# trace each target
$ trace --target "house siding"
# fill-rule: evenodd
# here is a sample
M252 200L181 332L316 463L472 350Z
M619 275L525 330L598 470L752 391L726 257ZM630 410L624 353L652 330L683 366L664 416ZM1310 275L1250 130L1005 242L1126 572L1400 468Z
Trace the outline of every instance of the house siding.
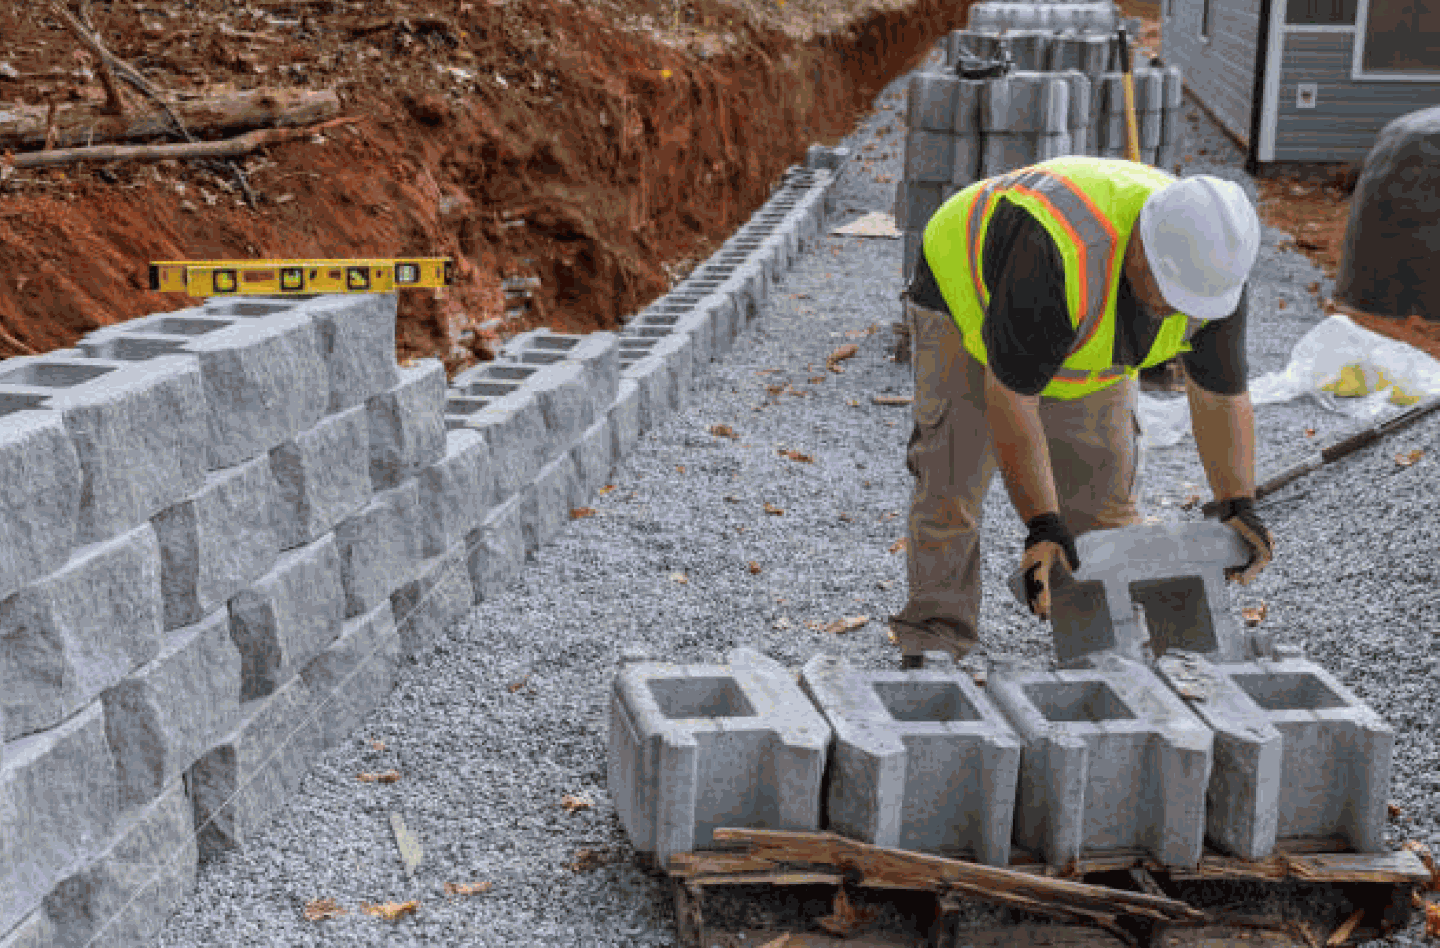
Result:
M1211 40L1207 43L1200 39L1203 0L1174 0L1172 14L1164 19L1162 27L1162 56L1167 65L1176 65L1182 69L1186 86L1233 136L1242 141L1249 142L1254 77L1259 21L1260 0L1211 0ZM1170 9L1169 0L1161 0L1162 9Z
M1364 161L1382 128L1396 117L1440 104L1440 83L1357 80L1350 79L1355 35L1352 31L1327 32L1293 32L1284 34L1274 156L1275 161L1310 161L1319 162ZM1300 82L1317 83L1316 108L1296 108L1297 87Z

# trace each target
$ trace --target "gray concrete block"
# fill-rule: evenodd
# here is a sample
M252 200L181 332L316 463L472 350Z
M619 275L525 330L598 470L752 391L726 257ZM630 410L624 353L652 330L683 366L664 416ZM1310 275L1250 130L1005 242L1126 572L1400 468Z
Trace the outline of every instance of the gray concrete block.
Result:
M91 703L100 693L158 654L162 640L159 546L151 526L146 524L112 540L77 549L63 567L0 603L0 705L5 708L4 740L12 740L53 727Z
M1068 86L1067 100L1068 104L1066 127L1073 135L1076 130L1086 129L1091 123L1092 85L1090 80L1083 72L1073 69L1068 69L1058 75Z
M366 507L339 524L334 531L334 544L339 556L340 574L344 586L345 617L350 618L370 611L388 598L391 592L414 577L421 555L421 521L418 482L410 480L398 487L377 493Z
M950 188L962 189L983 177L984 135L977 133L972 135L958 136L954 139L956 152L953 178L950 184Z
M588 500L596 495L596 491L606 483L614 462L614 439L609 419L607 415L591 425L572 449L570 455L576 469L578 506L584 506Z
M951 182L954 172L954 135L947 133L920 131L907 132L904 171L905 179L912 182L941 184Z
M986 84L982 98L981 127L987 135L992 132L1050 134L1066 131L1069 119L1069 83L1061 76L1038 72L1014 72L1008 76L992 80Z
M991 865L1008 866L1021 744L1010 725L965 673L956 671L861 671L834 655L816 655L804 667L800 683L834 731L827 804L828 824L831 830L878 845L954 855Z
M447 452L442 460L424 469L417 478L419 491L421 552L424 556L436 556L461 543L480 523L493 502L495 476L491 468L490 450L482 434L472 429L459 429L447 433Z
M567 454L545 465L537 475L536 480L522 492L522 526L526 553L532 553L549 544L569 524L571 508L581 505L578 472L571 456Z
M491 383L477 382L466 390L478 393L494 388L496 393L487 404L470 414L464 426L480 432L488 445L495 478L495 500L499 501L518 492L531 482L541 465L548 433L536 394L513 383Z
M272 570L229 602L230 632L242 658L241 702L255 701L273 693L338 636L345 613L346 590L342 583L342 562L335 538L329 535L314 543L281 554Z
M902 278L908 281L913 275L916 266L920 258L923 246L923 231L907 229L904 233L904 242L902 264Z
M236 318L218 315L201 306L181 310L154 314L102 327L84 335L77 345L84 357L120 361L143 361L160 355L184 353L194 338L235 325Z
M166 630L198 622L272 567L280 549L276 524L278 493L268 457L263 456L231 468L209 472L203 487L189 498L165 510L152 519L161 554L161 582Z
M193 811L182 780L176 779L147 808L134 814L118 832L116 841L97 861L63 879L44 899L44 911L52 927L55 947L122 948L153 943L170 916L193 891L197 876L198 852L194 834Z
M1196 655L1167 655L1157 663L1157 672L1215 733L1215 763L1209 787L1207 831L1211 839L1232 854L1253 860L1267 857L1276 839L1343 837L1357 852L1383 852L1389 848L1384 841L1394 742L1393 730L1328 671L1302 657L1213 664Z
M1043 161L1053 158L1074 154L1071 136L1069 132L1060 132L1062 133L1035 136L1035 153L1037 161Z
M447 382L443 365L438 360L422 360L413 367L399 369L400 382L393 388L369 398L366 403L369 422L370 475L373 488L378 491L394 487L423 468L441 459L446 449L444 414Z
M711 845L715 828L729 826L794 830L819 829L821 783L832 730L786 669L758 652L743 648L730 651L725 665L627 664L615 677L611 699L607 785L633 846L666 864L672 854Z
M1161 142L1163 113L1157 110L1137 113L1137 130L1142 151L1156 149Z
M981 171L983 177L991 177L1033 164L1037 161L1038 143L1036 135L994 132L985 134L983 145L983 153Z
M1135 99L1135 108L1137 113L1162 111L1166 97L1166 75L1164 70L1152 67L1137 67L1132 72L1132 83Z
M115 774L104 732L104 715L97 701L54 728L8 744L0 772L0 931L9 931L37 907L56 882L77 865L102 851L119 817Z
M1160 148L1167 145L1176 146L1186 140L1187 130L1183 107L1167 108L1161 113L1161 128L1159 142Z
M366 406L358 405L322 419L317 425L273 449L269 455L271 468L276 484L275 528L280 549L287 550L313 542L365 505L372 495L370 472L370 421Z
M622 377L616 399L609 408L608 416L613 438L612 454L617 465L627 457L638 440L641 431L640 418L641 391L639 382L633 378Z
M896 224L899 229L923 229L933 215L945 201L944 195L947 185L936 183L908 182L902 181L898 188Z
M310 692L314 710L312 727L322 748L330 748L340 743L355 731L366 716L383 702L393 687L402 655L401 637L396 627L391 604L387 601L368 613L345 622L339 637L311 660L301 671L301 680Z
M0 948L51 948L55 943L55 929L42 909L36 909L7 934L0 937Z
M656 352L661 344L657 343L650 353L626 370L621 377L634 380L639 388L639 432L644 433L653 430L669 416L679 401L676 374L672 365L663 355Z
M1161 144L1156 150L1155 166L1174 174L1178 160L1181 143L1173 143Z
M1248 562L1248 549L1233 529L1214 521L1174 525L1143 525L1091 532L1076 539L1081 568L1073 574L1073 582L1058 584L1052 593L1051 620L1058 662L1064 667L1079 664L1091 655L1111 650L1133 660L1145 660L1174 648L1201 654L1218 661L1241 661L1255 654L1231 604L1223 570ZM1024 599L1018 571L1011 576L1011 590Z
M548 329L540 329L527 334L530 338L524 348L515 354L515 360L523 364L551 364L561 360L577 362L584 366L585 385L594 406L608 406L614 398L619 378L618 336L611 332L596 332L581 336L556 333Z
M521 574L526 558L525 532L523 526L523 495L516 494L490 510L484 522L467 540L468 559L467 563L476 600L481 601L499 596Z
M82 482L79 458L65 428L61 414L54 412L18 410L0 416L0 599L7 597L28 583L63 566L75 542L81 497Z
M1048 31L1040 29L1011 29L1005 36L1014 58L1014 67L1016 71L1036 72L1044 69L1049 53L1050 35Z
M584 365L572 362L563 362L541 368L526 384L536 392L548 432L542 457L548 462L568 451L582 432L592 423L595 413L593 397L588 388Z
M313 320L319 335L320 348L328 379L328 411L333 413L363 404L372 396L391 389L400 381L395 356L396 344L397 294L325 295L304 303L303 310Z
M206 401L196 360L186 356L164 356L141 363L72 360L45 356L8 359L0 376L0 403L14 408L45 407L60 412L77 455L86 488L81 495L75 542L82 545L105 540L136 526L199 488L203 481L207 448Z
M948 133L953 132L960 79L954 75L917 73L912 75L909 82L907 106L907 127L912 130L922 130Z
M1145 848L1164 866L1195 867L1202 853L1205 819L1205 794L1211 771L1213 735L1147 666L1111 654L1098 657L1094 668L1081 671L1040 672L1004 665L990 671L986 690L1023 740L1013 841L1035 852L1051 865L1063 866L1085 853L1128 848Z
M206 402L208 431L208 468L228 468L267 453L272 448L316 424L325 415L329 400L327 370L321 354L320 332L307 313L297 310L250 321L239 321L230 327L195 338L185 348L198 359Z
M417 568L417 578L401 586L390 597L397 628L406 654L415 655L427 649L453 625L468 615L475 601L474 587L469 573L467 549L461 544L448 551L425 560Z
M127 808L150 804L223 734L236 724L240 711L242 667L241 655L231 636L229 613L221 609L197 623L178 630L170 636L160 654L101 695L106 733L116 768L121 807Z
M300 677L294 677L270 694L255 702L239 723L186 772L186 789L193 803L199 858L202 864L227 851L241 849L282 808L321 749L319 731L303 724L314 707L314 698Z

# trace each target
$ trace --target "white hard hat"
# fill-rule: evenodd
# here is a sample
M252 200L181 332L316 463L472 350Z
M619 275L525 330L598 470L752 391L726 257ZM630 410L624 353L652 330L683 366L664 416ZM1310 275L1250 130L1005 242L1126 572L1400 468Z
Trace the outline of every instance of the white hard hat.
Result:
M1198 175L1176 181L1152 193L1142 206L1138 226L1147 261L1165 300L1181 313L1205 320L1228 317L1236 309L1244 283L1259 253L1260 221L1244 190L1238 184L1208 175Z

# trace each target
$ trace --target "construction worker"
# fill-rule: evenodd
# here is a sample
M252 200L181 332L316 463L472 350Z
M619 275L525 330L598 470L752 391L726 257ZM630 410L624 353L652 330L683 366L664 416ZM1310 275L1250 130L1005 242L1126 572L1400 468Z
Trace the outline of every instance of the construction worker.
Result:
M923 652L937 649L961 658L977 645L981 596L979 534L982 508L997 462L1014 507L1029 530L1021 564L1031 582L1031 612L1049 619L1051 567L1080 568L1074 538L1089 531L1138 524L1139 425L1135 419L1138 371L1182 355L1196 446L1225 523L1235 529L1251 549L1251 559L1231 577L1247 584L1272 558L1272 537L1254 512L1254 421L1247 386L1244 284L1259 252L1260 227L1256 212L1240 186L1208 175L1178 179L1158 169L1123 160L1067 155L974 183L949 199L930 219L906 298L915 386L914 423L906 465L917 480L908 522L908 602L889 622L907 668L923 667Z

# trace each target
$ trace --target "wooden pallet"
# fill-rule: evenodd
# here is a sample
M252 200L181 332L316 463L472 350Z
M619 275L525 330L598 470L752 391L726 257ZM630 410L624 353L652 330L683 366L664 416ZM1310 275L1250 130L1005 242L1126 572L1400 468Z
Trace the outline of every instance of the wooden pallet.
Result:
M1250 862L1207 851L1193 871L1163 868L1145 851L1117 851L1091 855L1064 869L1051 867L1021 852L1006 870L938 856L872 846L834 834L722 829L715 833L717 849L675 855L666 869L672 884L680 943L685 948L777 943L777 948L807 948L833 944L826 935L752 932L744 939L706 927L706 891L729 886L761 886L769 888L826 887L833 890L834 912L818 924L850 948L954 948L957 944L1014 948L1019 945L1112 946L1117 942L1139 948L1231 944L1316 948L1372 938L1408 924L1419 893L1432 885L1431 873L1413 851L1361 854L1341 852L1340 840L1283 841L1269 860ZM1233 880L1262 888L1295 882L1338 887L1355 910L1337 922L1309 923L1281 917L1240 914L1211 906L1205 912L1170 894L1197 880ZM862 892L867 902L880 897L924 906L923 933L906 941L898 936L862 936L865 919L851 899ZM956 919L963 900L977 900L1053 919L1061 924L958 930Z

